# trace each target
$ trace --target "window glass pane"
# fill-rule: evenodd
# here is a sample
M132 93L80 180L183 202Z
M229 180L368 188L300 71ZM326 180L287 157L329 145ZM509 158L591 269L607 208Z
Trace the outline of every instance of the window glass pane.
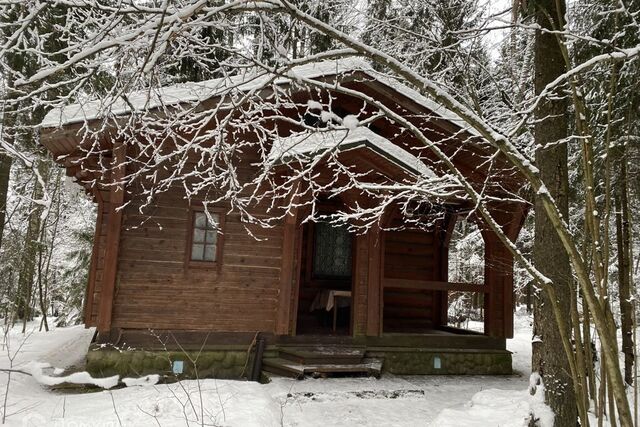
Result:
M205 245L204 252L204 260L207 261L215 261L216 246L214 245Z
M193 238L193 242L196 243L202 243L204 242L205 234L205 230L196 228L194 229Z
M314 267L313 271L315 276L337 276L346 277L351 275L351 237L345 226L333 226L327 223L316 223L315 228Z
M200 260L200 261L204 259L204 245L202 244L193 244L192 247L191 259L194 260Z
M206 243L209 244L215 244L217 241L217 232L215 231L207 231L206 234Z
M194 223L196 228L206 228L207 222L206 214L203 212L196 212L195 215L195 223Z

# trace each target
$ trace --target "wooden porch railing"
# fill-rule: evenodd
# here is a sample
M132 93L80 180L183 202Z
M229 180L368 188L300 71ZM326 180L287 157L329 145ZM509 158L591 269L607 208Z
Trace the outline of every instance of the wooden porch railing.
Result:
M424 280L396 279L387 278L383 279L384 288L393 288L412 289L429 290L452 291L458 291L484 293L489 294L489 287L483 284L471 283L461 283L437 281Z

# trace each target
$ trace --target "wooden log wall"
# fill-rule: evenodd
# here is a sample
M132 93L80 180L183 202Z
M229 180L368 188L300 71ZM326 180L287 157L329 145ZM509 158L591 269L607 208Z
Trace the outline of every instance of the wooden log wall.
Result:
M431 280L437 280L439 272L435 232L405 230L384 232L384 279ZM436 315L436 291L420 289L396 288L389 286L385 286L383 294L383 326L384 332L419 332L433 328Z
M151 217L139 213L136 203L129 204L125 210L119 256L117 290L115 295L112 327L121 328L137 328L222 331L258 331L275 332L279 295L283 229L279 226L269 229L251 228L254 235L264 240L258 241L249 235L240 220L239 214L226 214L221 267L190 267L187 261L190 211L188 202L183 199L179 191L163 193L154 203Z
M104 259L105 255L108 215L110 208L109 203L100 201L98 204L96 224L96 229L94 235L94 241L85 305L85 325L88 327L97 326L97 316L104 273Z

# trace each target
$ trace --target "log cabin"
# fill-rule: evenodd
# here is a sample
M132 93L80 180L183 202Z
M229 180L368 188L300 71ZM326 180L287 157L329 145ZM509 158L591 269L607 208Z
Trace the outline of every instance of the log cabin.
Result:
M50 111L41 126L41 143L97 204L97 219L84 311L84 324L97 330L87 356L89 371L99 375L161 372L170 375L259 378L261 371L301 377L308 373L483 374L511 374L511 355L506 348L506 339L513 336L513 257L499 238L474 211L474 205L463 195L434 199L412 211L390 203L367 226L318 220L357 206L375 208L381 200L359 187L340 183L338 164L368 183L413 185L421 179L447 177L447 168L422 141L396 121L375 114L383 108L419 129L473 186L491 197L486 207L506 236L515 242L529 206L515 197L522 189L524 181L498 153L443 106L357 60L342 59L298 66L284 75L239 76L166 87L150 98L134 94L112 104L108 120L94 101ZM269 217L269 200L264 199L240 213L213 188L191 192L195 183L180 182L148 195L139 190L149 187L148 178L124 179L136 175L136 161L154 141L140 135L129 118L138 112L182 115L225 110L231 85L237 98L250 93L285 119L277 126L279 137L258 144L242 126L227 130L228 138L247 141L237 159L237 179L252 183L267 158L281 180L311 166L316 188L325 188L328 194L298 195L295 204L288 199L286 214L272 219L268 227L247 219ZM476 224L484 247L484 277L482 283L462 283L449 280L449 245L455 224L464 217ZM473 294L485 314L479 331L453 327L449 317L452 295ZM191 165L163 169L164 175L215 166L194 160ZM317 132L294 126L291 122L322 123ZM290 103L275 102L279 90L288 92ZM236 124L251 120L250 115L236 114ZM328 151L334 163L315 161ZM346 116L357 116L363 123L346 123ZM225 125L211 118L210 130ZM345 126L327 126L333 117Z

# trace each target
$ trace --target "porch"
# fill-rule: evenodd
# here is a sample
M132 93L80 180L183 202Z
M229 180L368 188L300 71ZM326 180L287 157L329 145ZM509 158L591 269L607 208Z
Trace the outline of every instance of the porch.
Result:
M277 332L285 340L294 338L304 341L306 336L329 343L351 338L386 342L414 340L417 346L431 346L434 339L447 337L449 348L475 348L469 343L478 337L500 338L504 350L504 339L513 335L513 258L493 232L482 227L477 237L485 247L481 283L449 281L449 245L459 214L449 211L432 222L433 226L425 229L384 230L378 226L360 234L350 233L344 228L313 224L291 224L285 227L284 246L291 253L283 253L282 282ZM468 329L452 327L461 323L452 312L455 301L463 298L472 302L479 315ZM336 274L324 262L324 257L337 266Z

